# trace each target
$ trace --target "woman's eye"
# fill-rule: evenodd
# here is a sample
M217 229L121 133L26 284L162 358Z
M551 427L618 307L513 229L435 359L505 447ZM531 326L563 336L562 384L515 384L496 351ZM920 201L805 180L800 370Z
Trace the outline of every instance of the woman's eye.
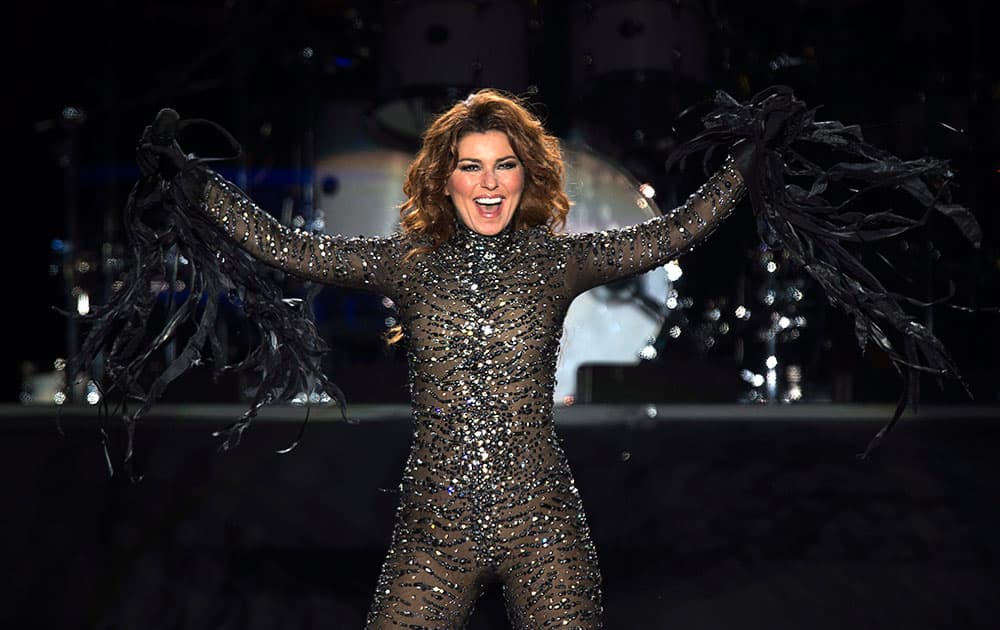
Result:
M473 171L478 170L478 165L472 164L464 164L459 167L459 171L460 170L464 172L469 172Z

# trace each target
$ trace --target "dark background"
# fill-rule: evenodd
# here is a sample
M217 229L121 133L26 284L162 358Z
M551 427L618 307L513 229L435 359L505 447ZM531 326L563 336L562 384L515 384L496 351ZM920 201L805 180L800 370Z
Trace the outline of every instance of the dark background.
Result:
M957 174L956 199L975 211L986 234L981 249L969 248L949 222L936 219L886 252L902 275L867 260L895 288L921 299L940 297L954 284L954 305L995 307L1000 288L996 200L1000 163L995 5L987 2L800 2L757 4L732 2L663 2L684 19L697 14L708 53L706 71L696 76L678 70L688 61L667 34L649 34L638 2L635 19L608 30L606 40L580 42L580 15L599 20L609 3L497 2L522 9L523 23L489 35L496 51L483 56L459 46L461 22L417 34L398 22L449 5L441 2L104 2L15 7L32 42L10 54L21 88L10 100L18 109L15 131L25 140L9 188L24 196L20 211L10 212L8 282L12 336L0 384L4 401L18 400L24 370L50 371L54 360L67 354L72 328L50 306L66 307L73 287L88 289L93 303L104 301L119 269L103 263L102 247L122 255L121 209L136 175L132 157L135 140L160 107L171 106L184 116L210 118L232 131L245 147L245 156L220 168L275 214L287 199L301 216L312 212L302 186L314 157L335 148L345 131L374 145L411 149L415 139L390 133L370 111L402 94L433 113L476 86L474 77L500 77L512 84L500 86L529 96L553 133L582 135L587 144L673 198L682 199L704 179L696 169L666 174L662 164L672 145L694 131L695 118L677 119L677 113L721 89L743 99L772 83L786 83L825 117L860 124L869 140L908 159L931 155L951 160ZM685 257L686 278L680 289L694 305L673 315L685 333L670 355L756 369L765 354L754 335L764 323L753 320L707 351L700 312L721 301L727 317L741 294L749 307L763 280L754 253L758 241L748 211L730 220L709 245ZM797 342L779 347L782 362L793 357L803 366L807 400L892 401L899 391L895 375L877 351L863 356L850 336L851 324L805 283L806 299L797 307L811 322ZM376 297L328 288L317 301L317 317L334 350L328 368L358 402L405 401L401 348L386 349L380 338L386 314ZM950 347L979 400L997 400L998 315L938 308L913 311ZM595 66L632 45L636 67L588 75L587 56ZM449 50L441 75L407 61L431 48ZM185 393L177 385L170 395L229 401L239 397L234 387ZM962 392L948 384L944 392L925 387L929 400L962 401ZM219 153L225 148L205 134L191 140L200 154ZM670 370L677 360L645 363L646 371ZM670 398L655 387L634 397ZM67 106L83 111L83 119L66 118ZM507 58L523 61L518 68L502 68ZM782 282L806 282L791 271ZM91 263L86 274L75 270L81 260ZM927 250L931 234L937 251Z
M136 465L146 476L140 484L107 474L92 408L68 407L58 423L52 407L19 404L25 371L47 372L72 342L71 328L51 307L65 307L73 286L85 287L100 303L116 273L102 265L101 247L122 248L120 213L136 172L131 158L136 138L161 106L221 123L243 143L246 156L223 169L274 212L286 198L307 213L302 181L311 157L337 145L338 130L380 146L412 147L413 138L391 133L368 111L401 95L436 111L478 86L466 79L477 60L459 46L434 85L407 85L403 61L385 39L399 18L457 2L169 2L17 3L8 8L8 97L15 137L7 168L7 345L0 382L4 404L0 448L8 584L0 604L12 627L77 628L360 628L390 532L396 485L410 434L405 408L365 405L405 402L402 351L381 342L386 312L377 297L327 288L317 300L317 320L334 349L328 373L345 388L360 425L347 425L318 411L305 441L289 457L275 454L296 432L301 410L277 408L252 427L240 449L220 455L210 432L241 412L239 382L211 383L199 372L176 384L139 434ZM682 291L692 306L669 316L684 334L655 341L661 357L631 370L594 366L585 403L560 411L557 419L588 511L604 572L609 628L899 628L991 628L1000 617L993 591L1000 578L996 412L1000 392L998 315L939 307L914 311L951 349L976 398L970 402L956 386L925 382L923 414L904 421L874 459L862 464L853 458L892 410L864 404L895 401L900 384L884 355L859 352L848 321L792 269L779 282L802 287L807 297L797 308L811 325L777 347L779 358L803 365L803 405L739 405L749 391L738 370L758 369L766 350L758 338L764 308L742 325L729 315L737 302L754 303L763 284L752 220L746 211L731 218L706 245L685 257ZM743 99L772 83L786 83L827 118L860 124L869 140L907 158L933 155L951 160L957 174L956 200L973 209L985 230L981 248L968 248L947 221L937 221L885 254L907 278L898 285L925 300L955 287L954 304L980 309L1000 303L1000 246L996 205L1000 164L1000 92L997 7L992 2L640 2L702 17L710 70L698 79L671 71L687 59L664 35L642 65L590 76L584 62L634 45L642 14L604 39L575 46L573 17L600 14L611 2L473 2L480 8L518 6L525 17L519 28L484 32L500 58L526 59L509 90L528 94L552 132L583 135L593 148L680 199L704 180L699 172L665 173L662 166L671 146L693 130L675 116L719 88ZM450 47L448 34L436 29L393 36L418 60L428 45ZM734 328L729 339L708 349L705 314L720 304ZM507 628L495 589L480 603L473 628ZM120 455L122 431L109 421L112 455ZM666 402L696 403L671 412Z

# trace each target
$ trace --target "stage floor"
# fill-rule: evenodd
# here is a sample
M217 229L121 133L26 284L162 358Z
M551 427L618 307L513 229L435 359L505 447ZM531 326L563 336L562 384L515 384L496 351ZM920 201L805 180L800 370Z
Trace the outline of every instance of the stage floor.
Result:
M586 507L603 572L607 629L756 627L762 629L995 628L1000 620L1000 604L994 593L1000 581L1000 423L996 406L926 406L905 418L866 462L854 457L894 411L891 405L659 405L577 405L557 410L557 427ZM409 410L404 406L350 406L355 423L344 422L336 409L313 408L303 441L289 455L275 453L296 437L304 408L267 407L236 449L221 453L213 433L243 413L240 405L161 405L137 430L135 464L143 480L130 483L118 464L110 477L102 449L96 407L64 407L57 423L55 407L0 407L0 451L8 582L0 612L13 615L2 627L87 628L360 628L391 532L399 478L410 441ZM508 628L498 588L488 589L473 618L471 630ZM124 442L120 424L107 420L105 426L116 465Z
M764 421L771 420L842 420L885 421L893 415L895 404L851 404L820 402L785 404L691 404L687 403L611 404L586 403L555 406L556 422L565 424L616 423L646 418L675 421L710 420ZM971 403L925 404L905 412L902 421L917 420L937 420L955 417L970 419L1000 419L1000 404ZM149 415L153 419L175 418L184 419L224 420L239 417L247 408L238 404L197 403L193 404L160 403L154 406ZM82 404L55 405L41 404L0 404L0 418L16 419L25 418L45 419L57 416L92 418L97 414L97 406ZM345 408L349 418L358 421L410 418L410 407L402 404L350 404ZM284 404L276 404L263 407L258 417L266 421L301 421L306 406ZM311 422L344 421L341 412L335 405L314 405L309 408Z

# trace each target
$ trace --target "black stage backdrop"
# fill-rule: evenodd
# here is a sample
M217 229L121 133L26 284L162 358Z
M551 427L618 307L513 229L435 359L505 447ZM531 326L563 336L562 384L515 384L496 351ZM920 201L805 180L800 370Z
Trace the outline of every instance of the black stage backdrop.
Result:
M910 0L825 2L789 0L763 4L730 1L528 2L513 0L475 3L479 14L449 0L358 2L327 0L142 1L103 1L83 3L15 3L8 21L25 37L8 39L14 147L5 254L11 255L2 283L10 330L0 376L0 401L17 402L27 376L51 372L55 359L64 358L79 336L51 307L75 309L80 289L97 305L107 300L125 253L120 214L137 173L132 157L137 137L162 106L220 122L244 144L245 157L223 166L263 207L285 219L283 206L308 219L310 167L327 152L357 145L413 149L413 140L390 135L375 112L403 91L412 98L401 103L436 111L492 76L501 87L528 94L553 134L572 136L661 191L663 207L689 194L704 178L696 169L668 175L662 166L672 146L694 133L694 120L677 121L679 112L722 88L740 99L780 82L819 110L818 118L858 123L870 141L908 159L930 154L951 160L957 172L956 200L973 208L984 228L983 247L974 251L959 240L955 228L942 219L887 254L897 271L866 260L896 288L926 301L955 291L954 303L973 308L995 306L1000 284L997 203L1000 186L1000 45L996 2ZM772 310L755 303L761 284L756 235L749 212L737 212L706 245L686 256L680 297L694 300L677 342L662 333L672 352L660 352L659 363L675 364L677 355L703 355L711 364L733 359L739 353L721 340L706 354L699 326L708 304L728 299L722 318L746 344L741 366L758 372L766 354L753 337L759 323L732 321L732 309L742 301L760 318ZM386 351L380 339L387 314L377 296L326 288L317 302L317 319L334 348L328 370L356 402L402 401L402 353ZM810 320L798 342L778 347L780 362L801 361L806 398L836 388L837 379L854 381L843 402L886 402L897 396L897 386L868 386L893 374L876 352L858 352L851 325L808 284L798 312ZM998 315L966 313L939 306L919 313L952 350L981 402L1000 399ZM464 21L493 15L503 35L492 39L460 37ZM195 134L189 141L200 154L222 151L212 137ZM440 69L412 62L445 51ZM354 213L392 213L391 203L353 209ZM673 40L689 25L697 42ZM214 398L237 403L233 390L219 391ZM517 8L523 21L499 21ZM929 234L940 240L936 251L926 247ZM337 232L338 216L327 216L328 228ZM497 46L469 49L486 40Z

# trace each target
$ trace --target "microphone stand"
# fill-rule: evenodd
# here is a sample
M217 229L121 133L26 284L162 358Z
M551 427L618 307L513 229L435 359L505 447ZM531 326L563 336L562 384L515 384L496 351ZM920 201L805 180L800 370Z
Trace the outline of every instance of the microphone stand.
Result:
M58 160L63 171L64 189L65 236L62 252L62 272L67 312L73 313L78 311L77 297L75 293L76 283L76 266L74 260L79 238L78 209L78 173L76 152L78 141L78 131L86 121L86 114L82 109L72 106L65 106L59 117L60 126L65 132L64 140L60 145ZM74 357L79 351L79 331L74 317L66 317L66 357ZM75 384L78 376L72 362L66 361L66 372L65 403L76 402Z

